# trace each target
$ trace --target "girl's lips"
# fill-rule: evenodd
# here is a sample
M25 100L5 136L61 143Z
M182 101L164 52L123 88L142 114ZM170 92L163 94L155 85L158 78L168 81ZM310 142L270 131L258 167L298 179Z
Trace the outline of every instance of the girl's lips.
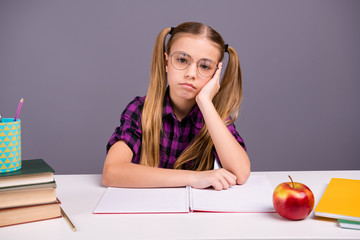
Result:
M195 86L190 83L181 83L180 85L187 87L189 87L193 89L196 89Z

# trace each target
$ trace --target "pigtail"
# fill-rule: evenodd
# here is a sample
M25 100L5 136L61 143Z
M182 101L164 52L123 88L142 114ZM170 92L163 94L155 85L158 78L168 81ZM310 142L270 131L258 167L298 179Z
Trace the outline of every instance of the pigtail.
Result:
M164 57L166 36L170 33L171 28L164 28L159 34L156 40L153 52L150 76L150 81L142 113L142 142L140 164L147 166L159 167L159 159L160 153L160 135L162 128L162 114L163 104L167 83Z
M228 46L228 50L229 58L228 63L223 76L218 94L214 98L213 102L221 118L228 124L234 123L237 118L241 102L242 90L242 85L241 72L239 60L238 56L236 52L232 47ZM229 122L229 117L232 119Z

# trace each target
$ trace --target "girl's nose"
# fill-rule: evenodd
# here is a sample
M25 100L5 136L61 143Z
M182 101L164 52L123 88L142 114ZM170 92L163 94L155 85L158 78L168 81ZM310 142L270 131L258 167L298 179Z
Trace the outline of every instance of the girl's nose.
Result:
M192 61L190 65L184 70L186 70L185 75L185 77L193 79L195 79L197 74L197 66L196 62L194 62Z

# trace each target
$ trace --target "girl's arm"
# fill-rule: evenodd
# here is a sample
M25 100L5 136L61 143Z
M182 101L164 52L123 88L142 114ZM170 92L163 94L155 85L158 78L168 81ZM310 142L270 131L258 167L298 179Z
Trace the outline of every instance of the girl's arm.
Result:
M196 98L197 103L203 115L206 126L212 139L220 161L223 167L235 175L237 184L242 184L246 181L250 174L250 161L246 152L230 132L227 127L218 114L212 102L212 100L220 88L219 81L222 64L220 62L219 68L212 79L205 85L199 93Z
M103 172L103 185L111 187L172 187L185 186L189 185L195 188L204 188L212 186L217 190L228 189L231 185L235 185L236 181L236 177L228 171L222 169L207 171L199 171L165 169L145 166L130 162L134 154L124 141L119 141L110 148L105 161Z

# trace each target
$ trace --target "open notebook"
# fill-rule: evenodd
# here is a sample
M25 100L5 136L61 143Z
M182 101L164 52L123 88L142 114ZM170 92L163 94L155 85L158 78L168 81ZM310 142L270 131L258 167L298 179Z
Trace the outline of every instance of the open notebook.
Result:
M273 188L265 175L251 175L245 184L234 186L227 190L217 191L213 189L195 189L190 187L168 188L115 188L109 187L107 189L93 212L95 214L118 213L186 213L194 211L211 212L275 212L272 201Z

